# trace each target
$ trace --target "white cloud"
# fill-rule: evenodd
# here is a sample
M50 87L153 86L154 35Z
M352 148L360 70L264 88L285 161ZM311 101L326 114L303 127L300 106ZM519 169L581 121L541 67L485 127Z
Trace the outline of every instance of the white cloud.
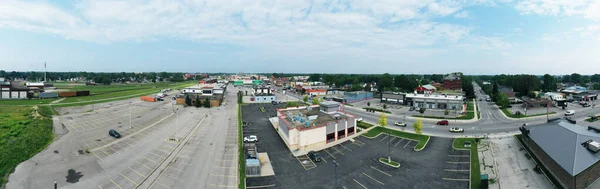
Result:
M467 18L469 17L469 13L466 11L463 11L459 12L455 14L454 13L454 17L459 18Z
M598 1L592 0L525 0L517 3L514 7L516 9L522 14L535 14L542 15L565 16L573 16L577 15L592 19L600 19L600 7Z

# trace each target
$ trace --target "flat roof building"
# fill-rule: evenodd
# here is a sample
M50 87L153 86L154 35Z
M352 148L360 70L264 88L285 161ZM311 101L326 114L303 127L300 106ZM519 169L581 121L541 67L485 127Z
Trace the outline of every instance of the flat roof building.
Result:
M422 108L435 109L443 109L458 110L462 109L465 100L466 100L464 96L460 95L433 94L414 94L410 93L405 95L405 105Z
M535 156L539 159L541 164L548 169L551 174L560 184L564 188L573 189L596 188L600 187L598 180L600 176L600 146L600 134L594 131L589 130L585 127L574 124L564 121L555 121L540 125L523 127L522 131L524 144L529 147Z
M332 101L325 101L317 105L293 108L282 109L278 109L276 125L278 131L286 145L291 149L309 150L326 144L355 134L356 118L352 115L343 111L343 107L340 103Z

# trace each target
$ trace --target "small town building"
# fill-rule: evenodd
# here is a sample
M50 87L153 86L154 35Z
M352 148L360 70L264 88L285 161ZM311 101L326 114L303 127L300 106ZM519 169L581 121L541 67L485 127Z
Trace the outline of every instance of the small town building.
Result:
M436 88L432 85L428 85L430 84L426 85L420 86L414 89L415 92L419 94L426 94L424 93L430 94L436 92Z
M512 103L516 103L517 101L513 88L505 86L499 86L498 89L499 93L503 94L507 96L509 101Z
M548 92L543 94L542 98L548 99L548 100L552 101L553 106L558 107L567 106L567 104L566 95L562 93L552 92Z
M540 125L521 127L522 137L524 143L533 153L532 155L536 156L540 163L550 172L550 176L556 179L562 188L572 189L599 188L600 184L597 180L600 176L600 139L600 134L593 130L586 127L570 123L566 121L559 120Z
M395 93L389 92L388 92L381 93L380 98L380 99L382 103L387 102L391 103L406 104L404 103L405 101L406 94L402 93Z
M307 95L312 96L318 96L325 95L327 94L327 90L325 89L307 89L306 92Z
M0 99L26 99L30 97L29 93L30 89L17 82L11 82L2 78L0 78Z
M317 105L282 109L278 109L277 118L272 120L274 125L284 142L290 149L309 150L344 138L355 134L356 118L352 115L343 111L343 107L340 103L331 101L325 101Z
M434 94L405 94L405 100L404 104L410 106L421 108L436 109L461 110L466 99L463 95Z
M459 73L453 73L444 77L443 84L443 89L446 90L455 90L462 91L462 87L461 76Z
M525 96L522 97L523 103L523 107L526 108L537 108L551 106L552 104L552 102L550 100L542 98L537 98L539 99L532 98Z

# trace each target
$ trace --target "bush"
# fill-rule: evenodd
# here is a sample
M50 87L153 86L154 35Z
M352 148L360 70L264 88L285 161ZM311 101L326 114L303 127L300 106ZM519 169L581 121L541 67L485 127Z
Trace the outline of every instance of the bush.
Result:
M374 125L364 122L360 121L361 122L357 122L357 126L360 128L367 129L373 127Z

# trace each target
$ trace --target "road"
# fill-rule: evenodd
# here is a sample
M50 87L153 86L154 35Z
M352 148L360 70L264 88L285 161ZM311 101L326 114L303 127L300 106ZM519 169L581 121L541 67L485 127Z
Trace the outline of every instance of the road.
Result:
M464 121L449 120L450 122L449 126L440 126L436 125L437 120L423 120L424 126L422 132L429 135L443 137L450 137L473 136L481 137L485 135L512 135L518 132L518 128L525 123L532 125L541 124L547 122L547 117L543 116L518 119L507 118L493 102L480 101L476 101L477 105L481 113L481 119L473 122L468 123ZM413 117L400 115L387 115L387 126L411 132L415 130L411 126L417 119ZM345 106L345 111L363 119L365 121L371 123L377 123L380 113L372 113L360 108ZM600 114L600 108L586 108L588 109L578 111L575 116L570 116L577 120L581 120L592 114ZM478 98L485 99L487 95L481 92L480 87L474 82L475 93ZM449 132L449 127L458 127L464 129L464 133L453 133ZM564 112L558 112L549 116L550 119L555 118L563 118ZM398 127L393 124L400 121L407 123L408 127Z

